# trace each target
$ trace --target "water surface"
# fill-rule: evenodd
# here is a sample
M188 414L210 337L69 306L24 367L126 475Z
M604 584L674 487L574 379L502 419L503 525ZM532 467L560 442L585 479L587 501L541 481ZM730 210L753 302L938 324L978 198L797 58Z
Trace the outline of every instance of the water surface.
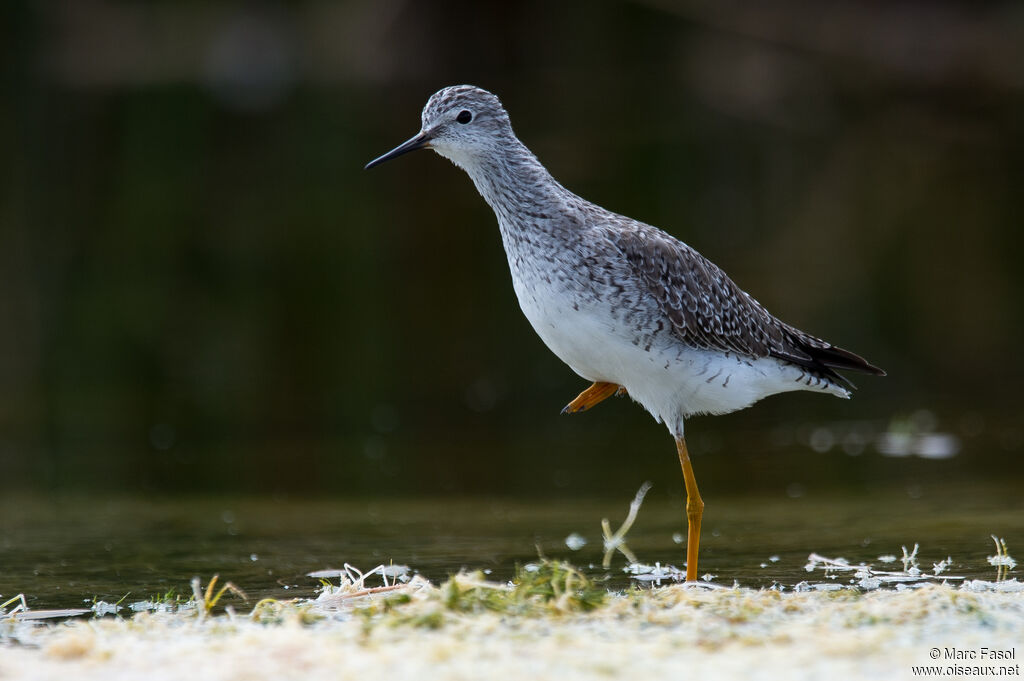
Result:
M172 591L188 595L192 577L230 579L254 598L314 596L319 584L306 573L351 564L365 571L381 563L405 564L436 582L463 568L487 570L494 579L508 579L517 566L543 556L568 560L617 588L627 585L624 556L615 554L611 570L603 571L600 520L607 517L616 529L626 515L631 497L588 499L455 498L387 499L327 499L194 497L174 499L90 496L14 496L0 502L0 592L6 598L23 592L32 608L81 607L94 599L114 602L128 594L128 602ZM706 499L700 570L719 584L755 587L822 579L804 570L810 552L880 565L878 556L902 554L902 547L919 543L921 569L952 556L950 574L991 580L997 575L985 558L996 553L989 535L1005 536L1012 552L1024 546L1024 508L1015 484L975 483L967 488L951 483L912 489L893 488L865 494L819 492L798 497L742 495ZM649 494L626 541L641 562L683 565L685 549L679 542L685 533L683 501L656 490ZM588 540L580 550L571 550L564 540L574 532Z

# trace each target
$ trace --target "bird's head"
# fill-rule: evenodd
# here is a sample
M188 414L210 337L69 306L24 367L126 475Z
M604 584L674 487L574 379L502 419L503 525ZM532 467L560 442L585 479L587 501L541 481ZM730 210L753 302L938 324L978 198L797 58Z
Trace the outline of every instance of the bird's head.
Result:
M497 97L488 91L469 85L459 85L445 88L432 95L423 109L421 130L418 134L389 152L366 164L367 169L408 152L423 148L430 148L464 168L472 164L474 158L496 152L510 140L514 140L508 116Z

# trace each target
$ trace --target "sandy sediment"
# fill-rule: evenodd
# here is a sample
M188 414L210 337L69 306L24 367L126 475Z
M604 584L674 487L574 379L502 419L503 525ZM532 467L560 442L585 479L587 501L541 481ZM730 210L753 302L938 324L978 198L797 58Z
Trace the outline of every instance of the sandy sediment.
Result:
M965 672L970 675L1019 675L1024 627L1024 584L1017 581L942 583L866 591L855 587L782 591L676 585L609 593L579 580L578 573L557 572L540 576L551 581L527 589L486 582L481 575L460 575L437 587L421 579L368 593L363 584L344 583L312 601L270 602L209 616L196 602L120 618L73 619L60 623L3 619L0 679L117 680L294 679L559 679L629 678L752 679L907 679L925 675L923 667L946 667L945 675L966 666L1007 670Z

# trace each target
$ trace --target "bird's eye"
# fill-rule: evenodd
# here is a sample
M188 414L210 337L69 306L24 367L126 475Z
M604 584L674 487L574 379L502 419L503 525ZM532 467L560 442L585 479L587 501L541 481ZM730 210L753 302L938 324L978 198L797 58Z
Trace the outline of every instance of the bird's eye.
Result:
M467 124L471 121L473 116L471 112L467 110L463 110L456 116L456 121L462 124Z

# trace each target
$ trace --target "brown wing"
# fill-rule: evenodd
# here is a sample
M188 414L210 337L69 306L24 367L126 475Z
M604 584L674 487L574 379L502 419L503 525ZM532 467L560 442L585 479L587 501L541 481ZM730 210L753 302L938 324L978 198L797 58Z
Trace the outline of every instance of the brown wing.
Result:
M741 289L716 265L685 244L656 229L619 231L614 239L644 286L657 301L679 339L701 349L734 352L754 358L775 357L792 363L824 377L848 385L852 385L833 369L846 369L881 375L885 373L856 355L803 332L778 320L753 298Z

